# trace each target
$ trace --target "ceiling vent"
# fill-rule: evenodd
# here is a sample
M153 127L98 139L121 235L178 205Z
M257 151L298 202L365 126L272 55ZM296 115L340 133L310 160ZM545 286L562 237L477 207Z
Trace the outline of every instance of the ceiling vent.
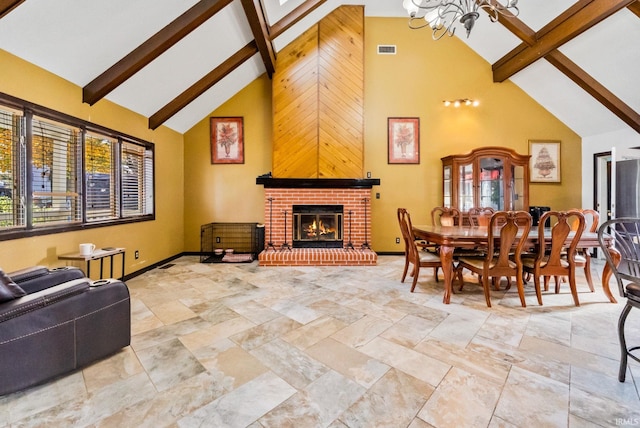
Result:
M377 53L380 55L395 55L396 53L396 45L378 45L377 48Z

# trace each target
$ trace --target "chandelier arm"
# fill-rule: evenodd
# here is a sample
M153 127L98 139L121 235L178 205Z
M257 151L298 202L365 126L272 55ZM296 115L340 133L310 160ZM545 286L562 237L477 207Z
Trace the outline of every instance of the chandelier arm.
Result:
M478 9L483 9L488 15L491 22L497 22L500 14L507 17L518 16L519 12L517 6L518 0L507 0L506 6L495 0L405 0L403 5L410 15L409 28L416 29L430 27L433 32L432 36L434 40L440 40L445 34L453 37L458 23L465 27L468 38L475 22L479 18ZM415 24L415 19L425 20L425 23Z

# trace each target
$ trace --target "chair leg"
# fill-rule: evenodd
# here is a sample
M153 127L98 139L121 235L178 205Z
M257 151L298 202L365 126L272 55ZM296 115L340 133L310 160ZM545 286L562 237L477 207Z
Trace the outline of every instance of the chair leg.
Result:
M416 286L419 274L419 265L416 264L414 267L414 272L412 286L410 291L413 292Z
M594 288L592 278L590 264L590 258L591 258L587 253L585 256L586 261L584 270L586 279L591 292L594 292Z
M410 263L408 258L405 259L405 264L402 276L401 282L404 282L405 279L408 271L409 263Z
M438 271L439 267L435 267L434 269L434 273L436 284L439 280L438 279Z
M521 307L526 307L525 295L524 288L524 282L522 272L519 272L516 277L516 281L517 289L521 303Z
M486 275L482 275L482 283L487 307L491 307L490 290L489 280L489 276L485 274Z
M534 274L534 285L537 299L540 306L543 306L541 294L540 277L539 276ZM545 282L548 278L549 277L545 277Z
M580 306L580 304L577 291L575 269L570 272L569 277L569 282L571 293L572 294L575 306Z
M625 326L626 319L632 307L628 302L622 312L619 318L618 325L618 333L621 351L621 357L618 378L619 382L625 382L626 376L627 360L628 352L626 343L624 330Z

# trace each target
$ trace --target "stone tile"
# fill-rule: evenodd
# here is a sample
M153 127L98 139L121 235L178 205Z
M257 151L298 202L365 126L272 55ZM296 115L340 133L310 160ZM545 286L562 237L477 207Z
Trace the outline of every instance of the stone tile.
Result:
M297 329L291 331L281 337L284 340L302 350L306 349L347 326L347 324L334 318L327 316L323 316Z
M307 354L329 367L361 385L368 388L378 381L391 367L354 349L330 338L328 338L305 350Z
M371 316L365 316L347 327L339 331L331 336L332 338L349 346L356 348L358 348L366 344L393 325L391 322Z
M241 332L230 337L231 339L245 349L249 351L258 347L280 336L300 327L302 324L283 316L281 317Z
M272 373L268 372L206 405L186 416L178 420L178 426L182 427L205 426L216 426L241 427L250 425L265 414L276 407L296 393L296 390L284 381Z
M495 415L506 421L519 426L566 426L569 413L569 389L568 385L514 367L511 371L495 410Z
M92 392L110 384L145 371L131 347L127 347L110 358L102 360L84 369L83 374L87 390Z
M298 349L280 339L274 339L274 340L252 350L251 354L257 358L260 362L269 368L288 383L298 389L302 389L315 380L327 372L328 368Z
M164 390L206 370L198 361L183 345L178 339L175 339L153 347L147 348L137 352L138 358L156 387L160 391Z
M310 384L259 420L260 425L264 427L278 427L290 426L294 427L317 426L327 426L362 396L366 389L336 372L331 370Z
M352 428L361 427L394 427L407 426L414 418L418 411L433 392L433 388L427 384L398 370L391 369L355 403L338 418L347 426Z
M437 360L410 349L381 338L375 338L366 345L362 346L359 351L371 357L375 358L388 365L404 372L433 386L437 386L441 381L449 370L450 365Z
M454 367L449 372L437 389L429 398L418 414L419 418L435 426L452 427L472 427L487 426L491 419L494 409L502 390L502 383L492 382ZM455 412L451 407L451 402L455 401Z

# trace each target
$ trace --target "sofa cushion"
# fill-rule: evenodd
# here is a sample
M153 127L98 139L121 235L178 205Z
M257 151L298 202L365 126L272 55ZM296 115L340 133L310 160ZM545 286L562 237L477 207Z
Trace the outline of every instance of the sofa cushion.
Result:
M19 297L26 295L26 292L14 282L12 280L1 268L0 271L0 303L12 300Z

